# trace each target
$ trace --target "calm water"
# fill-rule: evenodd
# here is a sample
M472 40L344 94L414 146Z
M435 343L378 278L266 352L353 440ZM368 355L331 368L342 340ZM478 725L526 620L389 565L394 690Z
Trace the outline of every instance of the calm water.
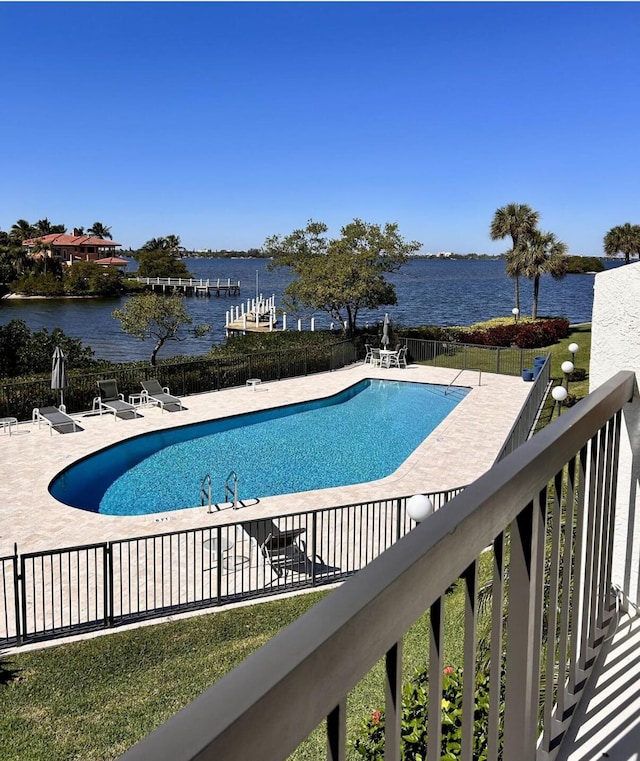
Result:
M220 492L227 476L233 470L238 474L238 496L242 500L366 482L392 474L465 396L468 389L444 396L444 387L404 382L375 380L361 382L331 398L146 434L104 450L75 464L51 484L51 494L62 502L87 510L112 515L141 515L192 507L200 504L200 489L203 478L208 474Z
M514 305L513 282L504 273L504 261L419 260L411 260L401 271L388 277L396 286L398 305L387 310L394 323L404 325L467 325L499 315L510 315ZM94 349L96 357L117 361L147 359L150 355L150 343L136 340L122 333L119 322L111 316L113 310L121 306L125 299L11 300L0 300L0 325L15 319L23 319L31 329L60 327L66 334L79 338ZM259 290L266 297L274 295L279 306L283 290L289 282L288 270L268 271L265 260L227 259L187 259L185 263L194 277L240 279L241 297L188 298L187 303L195 324L204 323L211 325L212 332L204 339L187 338L184 342L172 342L162 349L160 357L206 353L211 344L224 341L225 311L256 295L256 274ZM571 322L591 321L594 275L572 275L558 281L546 275L541 279L539 315L567 316ZM531 313L532 285L530 281L521 280L521 308L524 314ZM385 309L374 312L362 311L359 323L382 321ZM316 327L328 328L331 320L325 313L316 313ZM608 261L607 267L621 266L619 261ZM293 327L294 320L288 316L288 327Z

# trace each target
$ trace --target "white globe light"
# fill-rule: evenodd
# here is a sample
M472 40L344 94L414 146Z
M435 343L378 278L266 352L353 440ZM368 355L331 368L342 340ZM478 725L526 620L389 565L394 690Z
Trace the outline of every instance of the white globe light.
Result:
M512 314L516 316L518 315L520 310L516 307L515 306L512 310Z
M419 494L411 497L407 500L406 507L408 516L417 523L421 522L433 513L433 504L430 498L425 495Z
M574 368L574 364L570 361L567 360L561 364L561 368L563 372L564 373L569 374L573 372Z
M576 343L573 343L569 344L568 349L570 353L575 354L579 349L579 345Z
M562 386L557 386L552 389L552 395L555 401L560 402L564 401L566 398L568 393L566 389Z

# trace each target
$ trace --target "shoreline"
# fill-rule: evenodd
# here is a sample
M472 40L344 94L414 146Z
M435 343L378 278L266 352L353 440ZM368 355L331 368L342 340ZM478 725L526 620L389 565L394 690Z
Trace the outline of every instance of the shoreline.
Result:
M78 299L90 299L113 298L119 298L117 297L108 297L96 295L57 295L53 296L47 295L27 295L15 293L10 293L0 296L0 300L45 300Z

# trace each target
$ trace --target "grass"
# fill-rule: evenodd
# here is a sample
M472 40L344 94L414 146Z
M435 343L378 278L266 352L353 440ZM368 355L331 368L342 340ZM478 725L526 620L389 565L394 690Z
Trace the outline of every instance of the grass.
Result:
M325 596L326 590L289 598L111 634L87 640L0 657L0 757L4 761L104 761L114 759L153 730ZM384 707L384 666L380 662L349 695L347 724L350 737L358 725L377 708ZM445 600L445 657L448 665L462 665L464 591L456 588ZM428 662L429 618L427 613L406 633L404 645L404 674L406 679ZM569 358L568 343L577 342L580 347L575 366L589 368L591 326L578 326L563 342L551 347L554 386L563 379L560 363ZM315 761L326 756L325 737L321 726L304 742L292 757L297 761ZM588 380L570 384L570 392L580 398L588 393ZM480 581L489 579L491 555L481 557ZM540 418L540 428L550 421L554 400Z
M548 348L551 354L551 377L553 386L559 385L565 382L565 378L561 368L563 362L571 359L571 354L568 349L569 344L576 343L580 346L575 358L575 367L587 370L587 377L581 381L573 381L569 383L569 392L577 401L589 394L589 386L588 371L590 363L591 337L591 324L575 326L569 336L558 343ZM536 433L558 415L558 408L557 404L549 393L543 408L536 429Z

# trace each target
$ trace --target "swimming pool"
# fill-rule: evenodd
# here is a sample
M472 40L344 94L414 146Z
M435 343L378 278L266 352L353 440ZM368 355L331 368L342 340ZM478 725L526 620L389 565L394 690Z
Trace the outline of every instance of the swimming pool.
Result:
M48 490L57 500L77 508L108 515L142 515L199 506L203 478L211 476L213 502L224 501L224 482L231 470L238 474L238 498L250 499L367 482L392 474L465 396L470 389L455 387L455 393L446 395L444 386L398 381L364 380L332 397L144 434L96 452L68 467L52 480Z

